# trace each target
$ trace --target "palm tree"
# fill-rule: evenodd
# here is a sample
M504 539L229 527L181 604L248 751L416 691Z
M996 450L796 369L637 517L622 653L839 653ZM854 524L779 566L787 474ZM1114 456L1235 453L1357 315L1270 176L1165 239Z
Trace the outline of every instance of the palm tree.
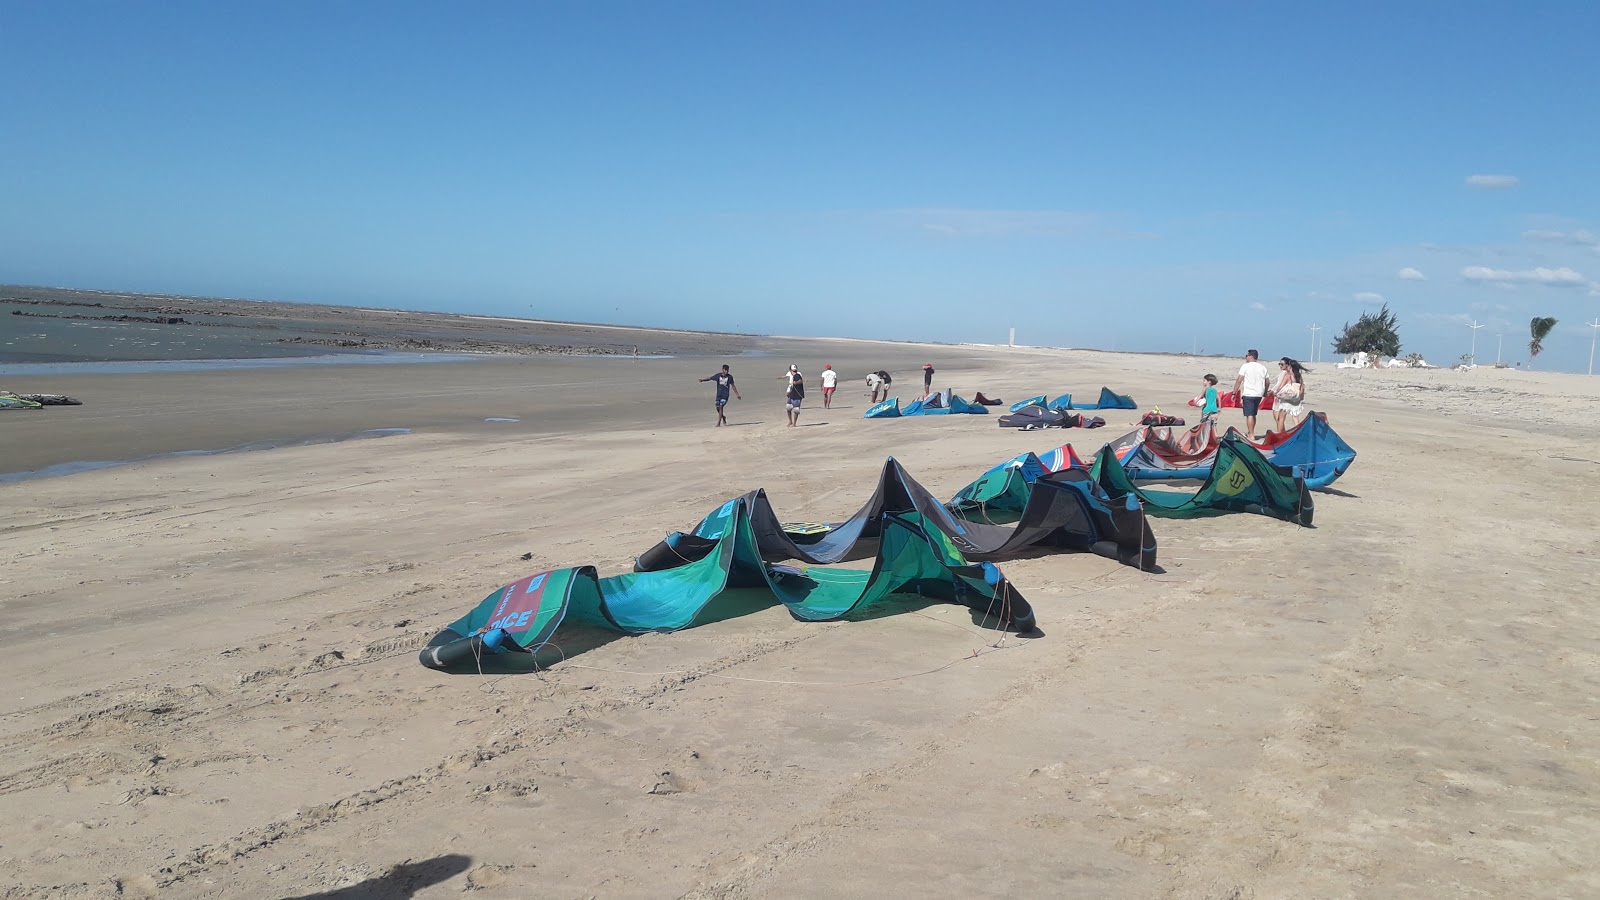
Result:
M1558 322L1554 317L1535 317L1531 320L1530 327L1531 339L1529 345L1530 358L1529 362L1532 369L1533 360L1542 350L1542 341L1551 331Z

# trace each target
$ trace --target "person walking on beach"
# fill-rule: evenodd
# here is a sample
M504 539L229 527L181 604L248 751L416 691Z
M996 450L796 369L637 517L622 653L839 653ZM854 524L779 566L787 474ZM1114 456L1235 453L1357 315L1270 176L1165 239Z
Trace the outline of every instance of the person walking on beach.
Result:
M699 379L699 382L714 381L716 386L716 409L718 420L715 427L720 427L726 424L725 411L725 406L728 401L730 391L737 397L742 400L728 365L724 364L719 372L705 378Z
M787 427L796 427L801 406L804 396L804 385L803 378L797 370L792 378L786 394L786 411L788 422Z
M935 371L931 364L925 364L923 368L924 389L923 396L925 400L931 392L931 386L933 377Z
M825 409L831 408L831 400L837 386L837 373L832 369L831 364L826 364L820 376L824 405Z
M1268 371L1258 360L1258 351L1250 348L1245 355L1245 363L1241 366L1233 390L1238 394L1245 422L1248 439L1254 441L1256 437L1256 420L1262 400L1266 395L1268 383Z
M1214 424L1219 416L1220 408L1216 387L1218 380L1214 374L1207 373L1203 378L1203 387L1201 415L1202 422L1208 421Z
M1305 396L1305 389L1303 377L1306 370L1299 361L1288 357L1282 357L1279 362L1280 374L1273 391L1275 397L1274 414L1277 430L1282 432L1295 425L1303 414L1303 403ZM1291 424L1286 427L1286 420Z

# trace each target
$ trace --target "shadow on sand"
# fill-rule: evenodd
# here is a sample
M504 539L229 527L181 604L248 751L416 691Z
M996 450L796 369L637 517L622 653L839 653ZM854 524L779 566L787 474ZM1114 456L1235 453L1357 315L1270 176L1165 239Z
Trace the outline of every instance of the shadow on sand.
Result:
M382 875L347 887L311 894L299 895L285 900L402 900L413 897L420 890L443 882L468 869L472 861L471 857L460 854L447 854L419 862L408 861L395 866Z

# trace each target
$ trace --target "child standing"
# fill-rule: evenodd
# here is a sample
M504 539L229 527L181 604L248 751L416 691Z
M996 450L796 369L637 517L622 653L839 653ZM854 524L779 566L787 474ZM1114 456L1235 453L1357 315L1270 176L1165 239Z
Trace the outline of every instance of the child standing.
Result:
M1202 421L1216 422L1220 409L1216 386L1218 382L1216 375L1207 373L1203 378L1203 401L1201 413Z

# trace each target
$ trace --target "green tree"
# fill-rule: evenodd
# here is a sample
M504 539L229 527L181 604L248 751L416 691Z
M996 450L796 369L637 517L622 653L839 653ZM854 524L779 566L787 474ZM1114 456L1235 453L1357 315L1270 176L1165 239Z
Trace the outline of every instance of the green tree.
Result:
M1371 356L1388 357L1392 358L1399 355L1401 344L1398 333L1398 320L1385 303L1378 314L1363 312L1355 324L1346 323L1344 330L1334 341L1334 351L1339 354L1349 354L1364 352Z
M1529 345L1530 361L1530 369L1533 364L1533 359L1543 350L1542 341L1551 331L1557 323L1557 319L1550 317L1535 317L1531 320L1530 329L1531 339Z

